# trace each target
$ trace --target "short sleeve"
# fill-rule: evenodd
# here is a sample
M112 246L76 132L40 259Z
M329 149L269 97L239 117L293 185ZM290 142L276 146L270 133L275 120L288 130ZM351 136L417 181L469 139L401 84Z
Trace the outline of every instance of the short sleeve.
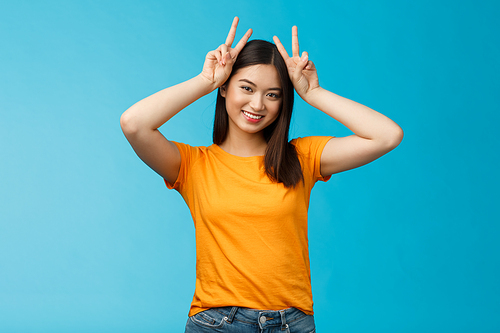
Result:
M170 189L174 189L180 192L180 187L184 184L193 158L196 154L196 148L186 144L173 141L170 141L175 144L178 149L181 156L181 163L178 176L175 182L172 184L165 179L164 179L166 186Z
M305 178L309 173L309 176L313 178L314 182L320 180L325 182L329 180L331 176L323 177L321 174L321 156L324 148L328 141L334 137L330 136L311 136L307 137L294 139L291 143L295 145L301 161Z

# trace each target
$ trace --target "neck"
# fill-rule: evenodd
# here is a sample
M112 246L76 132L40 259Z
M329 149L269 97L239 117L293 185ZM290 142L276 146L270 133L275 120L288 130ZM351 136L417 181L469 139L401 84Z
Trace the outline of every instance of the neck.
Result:
M265 151L267 147L267 143L261 133L249 134L251 133L236 133L229 131L225 141L219 146L221 148L228 153L238 156L243 157L257 156L261 156L265 155Z

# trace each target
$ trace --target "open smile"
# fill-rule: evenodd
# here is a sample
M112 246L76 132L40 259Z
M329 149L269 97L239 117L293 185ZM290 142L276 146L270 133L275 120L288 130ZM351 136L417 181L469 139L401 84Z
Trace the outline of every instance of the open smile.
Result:
M265 116L261 115L257 115L244 110L242 110L242 112L246 118L250 120L257 121L263 118Z

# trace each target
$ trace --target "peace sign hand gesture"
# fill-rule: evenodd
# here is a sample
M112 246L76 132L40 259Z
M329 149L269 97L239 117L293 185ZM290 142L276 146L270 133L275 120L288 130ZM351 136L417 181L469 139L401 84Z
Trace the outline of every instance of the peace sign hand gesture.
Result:
M239 20L236 16L234 19L225 43L221 45L215 50L209 52L206 56L201 76L208 81L212 88L214 90L223 85L228 78L232 70L232 67L239 53L245 45L252 33L252 29L249 29L234 48L231 48L233 42L236 34L236 30Z
M303 52L301 57L299 53L298 30L295 25L292 29L292 48L293 56L289 57L288 53L276 35L273 39L277 47L287 66L289 75L295 89L301 98L307 102L312 93L315 89L320 87L316 69L312 61L308 60L308 52Z

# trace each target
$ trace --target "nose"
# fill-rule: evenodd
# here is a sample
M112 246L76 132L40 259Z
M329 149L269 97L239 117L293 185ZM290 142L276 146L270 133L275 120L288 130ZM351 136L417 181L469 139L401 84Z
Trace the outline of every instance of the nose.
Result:
M264 97L259 94L254 94L249 104L251 108L255 111L260 111L264 110L264 105L263 98Z

